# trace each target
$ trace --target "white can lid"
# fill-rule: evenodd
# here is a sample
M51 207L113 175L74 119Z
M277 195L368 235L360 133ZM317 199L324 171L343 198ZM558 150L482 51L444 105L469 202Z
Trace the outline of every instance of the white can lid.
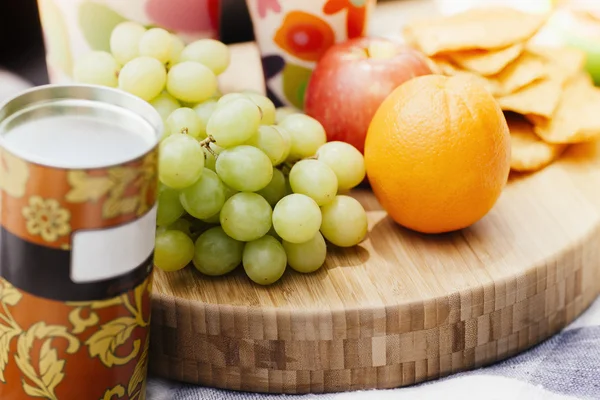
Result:
M0 146L16 156L33 163L57 168L82 169L103 168L128 162L143 156L156 146L162 134L163 126L161 117L151 105L139 98L117 90L98 86L84 85L48 85L29 90L10 100L0 107Z

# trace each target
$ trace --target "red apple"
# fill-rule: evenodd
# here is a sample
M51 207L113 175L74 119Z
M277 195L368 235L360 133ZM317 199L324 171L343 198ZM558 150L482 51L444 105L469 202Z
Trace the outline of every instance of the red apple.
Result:
M329 141L343 141L351 144L362 152L367 131L374 114L385 98L402 83L415 77L432 73L425 56L413 48L382 38L362 37L332 46L321 58L311 76L305 95L305 113L316 119L324 126Z

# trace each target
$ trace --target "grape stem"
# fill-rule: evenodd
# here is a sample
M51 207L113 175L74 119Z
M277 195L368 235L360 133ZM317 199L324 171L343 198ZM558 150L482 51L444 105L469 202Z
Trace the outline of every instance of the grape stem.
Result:
M207 151L216 159L218 156L213 150L210 146L211 143L216 143L216 140L210 135L208 135L207 138L199 142L202 147L206 148Z

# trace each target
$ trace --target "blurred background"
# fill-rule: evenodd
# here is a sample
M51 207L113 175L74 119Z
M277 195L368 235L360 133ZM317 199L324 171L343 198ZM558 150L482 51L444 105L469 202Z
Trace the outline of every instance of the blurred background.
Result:
M7 69L20 75L36 85L47 83L48 79L45 64L45 58L42 34L36 0L18 0L14 1L2 0L0 4L0 69ZM245 0L222 0L221 29L221 40L226 43L233 43L253 40L253 31Z
M576 15L568 12L558 13L551 24L546 36L549 42L557 43L563 41L567 35L572 44L585 50L588 54L588 68L600 85L600 47L598 40L600 36L600 0L377 0L378 5L375 11L379 22L369 27L369 36L387 36L391 33L399 33L399 26L408 19L424 16L429 16L433 13L450 14L477 5L492 4L509 6L532 12L545 12L560 5L564 9L581 7L585 8L585 12ZM16 73L35 85L48 83L48 77L45 61L45 53L41 26L39 18L37 0L0 0L0 78L4 70ZM246 4L246 0L220 0L221 4L219 39L228 44L250 41L254 39L253 28ZM402 3L402 12L398 13L397 4ZM387 12L393 8L395 12Z

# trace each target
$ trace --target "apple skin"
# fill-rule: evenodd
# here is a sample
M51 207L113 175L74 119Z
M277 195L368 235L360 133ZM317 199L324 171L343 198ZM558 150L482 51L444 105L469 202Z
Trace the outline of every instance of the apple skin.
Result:
M381 38L361 37L332 46L322 57L312 73L305 95L305 113L319 121L324 127L329 141L343 141L353 145L362 153L368 128L373 117L380 105L391 92L403 83L415 77L432 73L426 57L418 51L405 45ZM370 56L367 49L374 45L386 46L387 56Z

